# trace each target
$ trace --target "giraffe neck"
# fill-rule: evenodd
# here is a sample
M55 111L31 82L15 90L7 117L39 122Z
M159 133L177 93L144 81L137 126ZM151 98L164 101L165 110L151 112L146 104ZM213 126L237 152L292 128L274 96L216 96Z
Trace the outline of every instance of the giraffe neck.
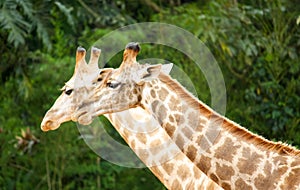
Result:
M143 91L141 105L153 115L168 134L182 150L187 156L193 162L206 174L225 189L296 189L300 187L300 151L289 146L278 143L271 142L251 133L228 119L223 117L216 113L207 106L196 99L175 81L168 76L161 74L158 80L145 84Z
M170 138L166 133L159 125L155 119L154 119L148 114L148 118L151 121L141 123L136 118L132 118L132 114L139 113L147 114L147 113L139 108L135 108L127 111L104 115L108 118L115 128L128 144L130 147L152 172L168 189L210 189L221 190L222 188L209 178L192 162L186 156L170 139ZM144 132L143 132L138 130L143 127ZM166 155L171 157L166 159ZM144 133L147 130L151 132Z

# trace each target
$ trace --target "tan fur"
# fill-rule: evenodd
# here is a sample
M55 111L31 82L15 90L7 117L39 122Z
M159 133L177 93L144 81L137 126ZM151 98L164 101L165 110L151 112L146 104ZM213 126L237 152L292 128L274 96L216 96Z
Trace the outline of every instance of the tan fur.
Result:
M252 133L246 129L240 126L234 122L220 115L214 111L202 102L197 99L190 93L185 89L176 81L169 76L160 73L159 78L162 82L166 84L172 89L176 89L176 92L181 99L186 102L191 106L197 109L200 109L200 112L204 114L208 118L212 115L216 115L223 124L222 127L231 133L237 136L242 138L246 141L255 145L263 149L266 149L271 151L276 152L282 155L296 156L300 156L300 150L297 149L289 145L278 142L273 142L266 139L262 137Z

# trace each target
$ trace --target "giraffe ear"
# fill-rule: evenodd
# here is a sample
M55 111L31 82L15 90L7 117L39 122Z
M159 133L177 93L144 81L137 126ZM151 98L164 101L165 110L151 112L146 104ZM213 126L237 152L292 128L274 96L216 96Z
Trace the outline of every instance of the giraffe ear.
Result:
M147 65L144 67L138 70L135 76L134 77L134 81L139 85L145 82L150 81L157 78L161 71L162 67L162 65L160 64L156 65Z
M173 63L168 63L170 64L163 64L161 68L161 72L164 74L169 75L170 71L171 72L173 65Z

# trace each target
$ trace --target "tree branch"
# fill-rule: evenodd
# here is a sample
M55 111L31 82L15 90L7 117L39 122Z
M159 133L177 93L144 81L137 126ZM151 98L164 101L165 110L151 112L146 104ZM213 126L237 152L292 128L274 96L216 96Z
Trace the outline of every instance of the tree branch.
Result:
M150 0L144 0L145 4L152 8L155 12L159 13L161 11L159 6L157 4Z
M100 18L100 15L95 12L90 8L89 9L88 5L85 4L82 0L78 0L79 3L92 15L96 18Z

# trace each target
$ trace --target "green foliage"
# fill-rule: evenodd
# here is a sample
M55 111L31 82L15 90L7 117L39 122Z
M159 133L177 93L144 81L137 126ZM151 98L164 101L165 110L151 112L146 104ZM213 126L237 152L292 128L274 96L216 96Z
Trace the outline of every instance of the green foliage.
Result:
M120 167L101 159L85 145L73 123L66 123L57 131L42 133L39 127L44 113L52 104L59 94L59 89L72 76L75 60L75 51L78 45L88 47L98 39L115 28L138 21L159 21L177 25L191 32L202 40L209 48L218 62L223 72L227 89L227 114L229 118L258 133L272 140L280 140L300 146L300 132L299 128L300 116L300 78L299 49L300 43L299 14L300 6L292 1L269 1L265 0L253 1L203 1L182 4L178 1L169 6L166 2L145 0L140 2L126 1L99 1L95 0L61 1L4 0L0 2L0 49L1 53L0 72L1 79L0 106L0 189L124 189L129 187L133 189L160 189L164 188L148 169L132 169ZM187 74L194 83L200 99L209 104L210 94L205 78L200 70L195 70L192 61L179 51L164 46L142 44L143 53L139 56L139 60L154 57L172 61ZM124 142L114 129L108 123L106 129L117 141ZM117 67L122 57L121 52L111 60L107 66ZM31 135L25 135L28 127Z
M21 1L17 0L5 0L0 3L1 8L0 17L1 28L8 32L8 43L12 44L16 47L20 47L21 45L25 45L25 40L32 31L36 31L38 37L45 45L50 43L49 34L45 25L45 21L41 20L42 16L39 11L37 11L36 7L37 5L28 0Z
M31 3L28 1L2 1L1 6L0 20L2 28L10 31L8 35L8 41L9 43L13 43L15 47L25 43L25 36L28 32L29 31L31 26L28 21L24 20L24 16L33 17L32 12L33 12ZM18 9L22 9L23 15L18 11Z
M300 131L296 129L299 125L299 95L300 94L299 83L300 69L298 52L300 43L299 38L300 33L299 28L296 23L297 15L293 10L293 3L289 1L261 1L263 4L241 4L229 3L226 1L215 1L206 4L201 10L192 4L188 4L175 9L176 15L171 17L170 14L175 14L167 10L153 19L160 18L161 21L176 24L189 30L205 42L216 58L223 71L228 91L228 109L227 114L236 121L270 139L275 139L289 142L296 145L300 145L299 137Z

